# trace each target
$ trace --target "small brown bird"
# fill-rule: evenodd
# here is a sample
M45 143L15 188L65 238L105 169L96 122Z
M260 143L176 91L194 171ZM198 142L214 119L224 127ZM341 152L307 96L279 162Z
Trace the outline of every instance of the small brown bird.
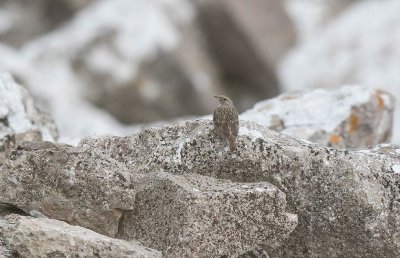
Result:
M214 111L213 116L214 130L221 140L227 140L229 143L230 151L234 151L237 147L236 142L237 134L238 136L239 124L238 112L233 104L232 100L228 97L223 95L215 96L218 99L219 103L218 107Z

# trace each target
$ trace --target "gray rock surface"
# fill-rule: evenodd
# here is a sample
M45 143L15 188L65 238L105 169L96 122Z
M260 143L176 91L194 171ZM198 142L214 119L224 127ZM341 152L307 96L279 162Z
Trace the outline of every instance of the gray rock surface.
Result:
M244 120L252 121L277 131L282 132L303 139L326 146L338 148L359 148L374 145L381 143L390 142L392 133L395 103L394 98L391 94L378 90L371 89L366 87L352 86L345 86L336 90L330 90L316 89L302 92L288 93L283 94L276 98L259 102L251 109L241 114L240 118Z
M88 228L109 236L125 239L136 239L151 247L163 251L168 257L209 257L215 255L238 255L260 245L272 248L282 243L297 225L297 216L286 212L286 199L284 194L273 185L263 182L242 184L193 174L173 175L165 172L159 173L142 173L138 170L132 170L125 164L103 154L103 149L86 147L87 143L78 148L49 142L33 143L27 142L12 153L8 161L0 170L0 184L4 186L0 190L1 202L13 204L30 214L34 211L50 218L61 220Z
M3 257L101 257L151 258L162 257L161 253L155 250L145 247L138 242L134 241L125 241L104 236L90 230L77 226L73 226L61 221L49 219L38 219L16 215L10 215L0 220L0 254Z
M299 216L299 224L282 247L267 252L272 256L284 257L303 256L321 256L336 257L340 256L361 257L369 256L382 257L397 257L400 253L399 225L400 217L399 184L400 176L397 172L400 160L389 156L365 153L360 151L339 150L316 145L268 130L250 122L241 122L238 141L238 152L230 153L227 146L213 137L211 121L194 121L166 127L149 129L131 137L122 138L118 137L89 140L82 143L83 148L102 150L103 154L125 164L129 170L144 173L162 169L177 174L189 172L240 182L269 181L286 193L290 210Z
M214 179L194 174L182 176L173 176L163 173L156 177L152 175L141 183L146 187L136 195L135 210L125 213L120 224L120 231L116 237L126 239L137 239L151 247L164 251L168 257L214 257L225 256L234 257L259 245L267 246L271 248L279 246L297 224L297 215L285 213L286 205L285 195L273 185L266 183L252 183L246 184Z
M0 165L11 150L23 141L39 141L43 139L48 140L55 140L58 136L57 128L50 117L36 107L34 101L25 88L17 84L9 74L3 71L0 71L0 154Z
M177 238L181 244L196 237L195 222L198 215L216 221L217 225L231 229L226 221L218 225L219 214L213 213L212 199L222 204L219 208L233 219L239 213L246 217L238 226L263 216L262 211L271 198L270 193L278 193L279 218L292 218L276 225L282 236L294 226L294 217L285 212L283 195L273 187L269 189L267 182L274 184L286 194L289 212L299 215L299 224L290 236L280 247L269 240L266 250L273 257L313 256L340 257L395 257L400 255L400 203L399 199L400 161L397 157L361 151L339 150L320 146L266 129L254 123L241 121L238 140L238 151L231 153L225 143L219 141L213 134L211 121L199 120L150 129L128 137L107 137L85 140L76 148L48 143L48 147L30 143L13 152L6 164L1 168L0 183L4 186L0 191L2 201L15 205L26 211L34 209L48 216L69 221L106 233L128 238L136 237L147 245L171 254L191 252L195 253L202 244L187 245L184 249L163 249L171 243L179 245L170 238L159 240L156 236L182 229L182 225L176 226L181 216L189 223L184 226L191 229L190 238ZM264 225L258 223L254 230L236 229L237 235L228 235L234 243L240 235L248 231L252 241L270 234L252 235ZM146 225L141 232L130 231L128 225L135 225L134 218ZM155 207L168 207L168 216L172 216L174 220L167 220L160 209L148 211L154 201ZM163 229L151 221L169 221L168 227ZM210 178L194 177L193 173L231 181L220 181ZM244 193L239 191L241 185L247 185L251 191ZM109 228L105 228L101 222L111 217L115 213L109 221ZM228 194L217 194L218 186L226 190ZM248 198L256 193L254 203L248 203ZM245 248L239 248L232 252L245 253ZM209 235L217 238L222 236L211 231ZM117 230L115 221L120 221L121 228ZM149 189L153 184L157 190L152 193ZM225 246L222 237L220 249L224 250ZM193 207L193 213L184 211L189 207ZM206 230L204 224L197 230ZM151 228L159 233L147 232ZM262 192L258 188L271 190ZM195 188L201 192L189 191ZM160 174L153 171L166 171Z

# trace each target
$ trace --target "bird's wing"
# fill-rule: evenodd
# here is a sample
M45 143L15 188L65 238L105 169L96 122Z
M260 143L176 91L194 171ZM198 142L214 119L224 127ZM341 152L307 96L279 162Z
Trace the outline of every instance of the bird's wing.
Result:
M239 122L238 113L236 109L234 108L229 110L231 111L228 113L229 129L230 132L232 136L237 137L239 129Z
M232 137L236 138L238 134L239 126L238 114L235 108L224 108L220 111L222 116L217 116L220 117L224 117L223 121L218 121L219 125L222 127L222 131L225 137L229 138Z

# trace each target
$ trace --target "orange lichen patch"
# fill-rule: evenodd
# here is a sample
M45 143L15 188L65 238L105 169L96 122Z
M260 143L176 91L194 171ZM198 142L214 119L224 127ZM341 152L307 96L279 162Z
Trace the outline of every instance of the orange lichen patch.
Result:
M348 124L349 128L348 130L349 134L354 134L352 133L356 132L359 127L359 123L360 123L358 116L352 113L349 118L348 120Z
M375 95L377 99L378 107L379 110L382 110L384 107L384 103L385 105L384 99L382 97L383 92L379 90L377 90Z
M331 136L330 134L329 141L330 143L334 145L338 145L341 141L341 137L340 136L336 134L332 134Z

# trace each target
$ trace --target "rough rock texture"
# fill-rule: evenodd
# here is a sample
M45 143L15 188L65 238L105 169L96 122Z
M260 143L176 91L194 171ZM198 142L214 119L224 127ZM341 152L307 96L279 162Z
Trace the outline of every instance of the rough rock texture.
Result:
M82 143L82 147L100 150L106 155L126 165L129 170L144 172L163 170L178 174L189 172L243 182L269 181L285 192L292 212L299 215L299 225L291 235L288 242L280 249L268 251L273 257L277 255L288 256L337 256L364 257L370 255L380 257L394 257L400 255L399 227L400 223L399 174L394 173L400 163L400 159L374 154L367 154L360 151L339 150L321 147L274 132L249 122L241 122L238 143L238 152L230 153L226 145L217 140L213 134L211 122L203 121L195 121L167 127L146 130L134 136L122 138L118 137L89 140Z
M254 108L243 113L240 118L244 120L253 121L259 124L284 133L326 146L341 148L359 148L386 142L390 142L392 131L394 107L394 98L388 93L363 87L356 87L346 86L334 91L320 89L302 92L288 93L281 95L277 98L260 102L255 105Z
M264 206L272 192L281 193L276 190L260 191L256 188L269 189L264 181L274 184L286 194L289 210L299 216L299 224L281 247L273 246L262 247L273 257L396 257L400 255L400 200L399 196L400 174L400 160L396 157L362 151L337 150L316 145L271 131L251 122L242 121L238 139L238 151L231 153L226 145L218 140L213 133L211 121L199 120L164 127L148 129L138 134L127 137L108 137L85 140L76 148L61 145L37 146L31 143L14 152L0 171L0 182L3 187L0 191L1 201L16 205L26 211L36 209L46 215L65 216L61 219L94 225L101 215L89 220L87 214L94 215L108 210L107 217L112 211L133 210L136 203L141 210L134 212L124 212L121 222L134 216L139 220L149 221L148 216L156 218L165 212L157 209L153 212L145 211L151 202L167 204L169 215L180 214L188 219L187 228L193 220L191 213L179 212L181 207L193 207L193 212L202 217L202 212L208 211L206 218L214 215L217 225L229 226L225 223L217 224L219 216L210 210L212 197L224 204L220 210L225 213L229 205L233 205L230 211L233 219L243 208L250 219L259 219ZM191 177L193 173L236 182L223 187L229 194L217 194L214 179ZM235 235L213 234L217 243L220 236L236 238L248 230L239 227L246 221L238 223ZM153 184L162 186L157 190L169 192L173 195L150 193L145 190ZM147 237L149 232L139 233L130 231L147 245L153 247ZM279 216L289 218L294 215L284 214L284 199L278 198ZM277 225L285 233L294 223L293 219ZM165 173L157 174L162 180L150 179L154 171L164 171L181 176L176 177ZM250 206L244 205L257 191L256 198L252 199L257 208L248 210ZM247 185L251 191L246 194L237 190L240 185ZM147 183L136 185L131 183L134 176ZM182 252L197 250L192 245L185 247ZM171 233L183 226L175 227L171 221ZM256 223L253 233L264 224ZM117 234L128 235L122 228ZM123 200L135 196L134 202ZM199 232L191 229L193 238ZM130 189L136 195L126 195ZM233 250L239 254L248 250ZM72 208L89 206L84 210ZM178 238L182 243L189 239ZM149 227L157 224L146 222ZM201 180L204 184L198 184L195 180ZM160 244L155 238L153 245ZM190 188L201 190L189 192ZM174 216L176 222L180 216ZM174 250L166 251L175 254Z
M216 257L223 256L234 257L259 245L271 248L278 246L297 225L297 216L285 213L286 205L285 195L275 187L267 183L255 183L245 184L209 178L198 175L178 176L171 176L167 174L162 174L157 177L151 176L142 182L146 187L136 195L135 209L131 212L126 212L120 223L120 232L116 237L126 239L137 239L147 245L165 252L168 257Z
M260 248L258 248L255 250L250 251L238 256L238 258L269 258L269 256L266 252L266 251Z
M78 148L47 142L40 143L25 143L12 153L8 161L0 170L0 185L5 186L0 189L0 202L12 204L29 213L39 213L49 217L85 227L110 236L126 239L135 239L164 252L170 257L209 257L216 254L223 255L238 255L259 245L273 248L280 244L297 225L297 216L285 212L286 204L285 195L274 186L268 183L254 183L244 184L195 175L178 176L165 173L140 174L138 170L129 170L125 164L103 154L103 150L86 147L87 143Z
M303 44L298 46L283 62L280 67L280 77L283 87L287 90L303 90L307 88L335 87L346 84L357 84L372 88L380 88L393 94L396 98L400 97L400 87L399 66L400 52L398 47L400 43L400 26L396 25L400 23L400 17L398 11L400 7L400 1L394 0L386 1L359 1L327 26L325 30L318 33ZM400 118L399 113L395 112L394 143L400 143ZM400 101L395 108L400 109Z
M143 258L162 257L161 253L143 246L137 242L120 240L104 236L84 228L70 225L64 222L55 220L42 218L38 219L13 215L0 219L0 254L3 257L99 257L128 257Z
M0 71L0 165L4 160L4 159L15 146L24 141L38 141L43 139L48 140L55 140L58 136L57 128L54 123L47 114L44 113L37 109L32 98L28 93L25 88L15 83L11 76L7 73L3 71Z
M201 0L195 0L199 10L199 20L208 40L209 46L218 63L229 94L238 104L238 108L243 111L250 107L256 101L277 95L280 91L275 72L275 66L283 55L294 45L296 38L292 23L285 10L283 1L277 0L256 0L249 2L238 0L223 0L219 1Z

